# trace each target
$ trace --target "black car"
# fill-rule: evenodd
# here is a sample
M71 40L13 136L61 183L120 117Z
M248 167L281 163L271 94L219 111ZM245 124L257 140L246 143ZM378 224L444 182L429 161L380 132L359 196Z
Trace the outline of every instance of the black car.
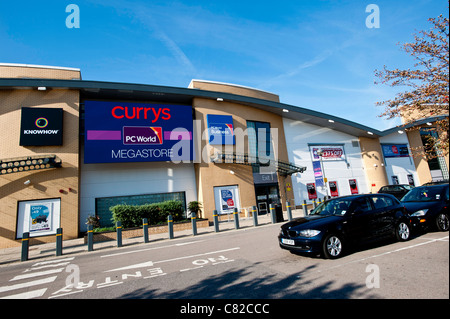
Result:
M440 231L449 231L449 211L448 207L449 203L449 184L442 184L440 185L421 186L415 188L402 198L401 202L408 211L411 216L411 220L413 227L425 230L434 228Z
M295 219L281 226L281 230L278 237L280 247L295 252L320 253L326 258L339 258L347 248L364 240L376 240L388 236L394 236L401 241L407 241L410 236L410 227L409 216L404 207L394 196L387 194L369 194L363 195L344 196L328 200L321 204L306 217Z
M414 188L415 187L407 184L396 184L394 185L388 185L381 187L378 193L390 194L395 196L397 199L401 200L402 197L407 194L410 190Z

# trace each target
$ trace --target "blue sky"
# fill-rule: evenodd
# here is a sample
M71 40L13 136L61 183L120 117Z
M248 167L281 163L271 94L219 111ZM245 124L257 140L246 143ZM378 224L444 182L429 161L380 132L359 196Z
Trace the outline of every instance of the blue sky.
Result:
M280 95L281 102L339 116L381 130L397 125L401 121L379 118L384 109L374 103L393 97L396 91L386 85L374 85L374 71L386 65L391 68L407 68L413 66L413 60L401 50L398 44L412 41L414 33L431 27L426 19L443 14L448 15L448 2L444 0L368 0L344 0L207 1L77 0L49 0L45 1L1 1L0 6L0 63L17 63L62 66L80 68L84 80L93 80L187 87L191 79L199 79L231 83L257 88ZM72 3L80 7L80 28L66 28L66 6ZM366 28L366 6L373 3L380 9L380 28Z

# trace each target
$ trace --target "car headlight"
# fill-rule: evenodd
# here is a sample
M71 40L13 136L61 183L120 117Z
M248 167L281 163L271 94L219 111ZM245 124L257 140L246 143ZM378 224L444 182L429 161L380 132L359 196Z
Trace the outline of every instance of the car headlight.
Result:
M304 237L312 237L317 236L320 232L321 231L310 229L305 229L307 230L298 231L298 235Z
M429 209L423 209L418 211L417 211L412 214L411 216L425 216L428 210Z

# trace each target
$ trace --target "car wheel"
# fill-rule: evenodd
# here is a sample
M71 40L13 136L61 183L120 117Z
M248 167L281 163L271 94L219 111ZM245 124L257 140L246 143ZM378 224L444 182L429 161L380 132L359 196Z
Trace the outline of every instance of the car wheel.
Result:
M438 230L441 231L448 231L449 229L449 219L448 215L444 213L441 213L437 216L436 221L436 225Z
M410 237L411 232L408 224L402 221L397 225L396 232L396 238L400 241L407 241Z
M327 236L323 242L323 255L325 258L332 259L341 257L343 253L343 247L344 249L343 241L340 235L331 234Z

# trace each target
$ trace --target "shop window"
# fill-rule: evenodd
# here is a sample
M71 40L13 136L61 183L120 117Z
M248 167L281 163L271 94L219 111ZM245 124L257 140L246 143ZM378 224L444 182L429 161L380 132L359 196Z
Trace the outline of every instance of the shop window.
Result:
M258 163L263 164L268 164L268 160L274 159L274 154L272 144L271 132L270 123L262 122L251 121L247 121L247 126L249 149L249 155L257 158Z

